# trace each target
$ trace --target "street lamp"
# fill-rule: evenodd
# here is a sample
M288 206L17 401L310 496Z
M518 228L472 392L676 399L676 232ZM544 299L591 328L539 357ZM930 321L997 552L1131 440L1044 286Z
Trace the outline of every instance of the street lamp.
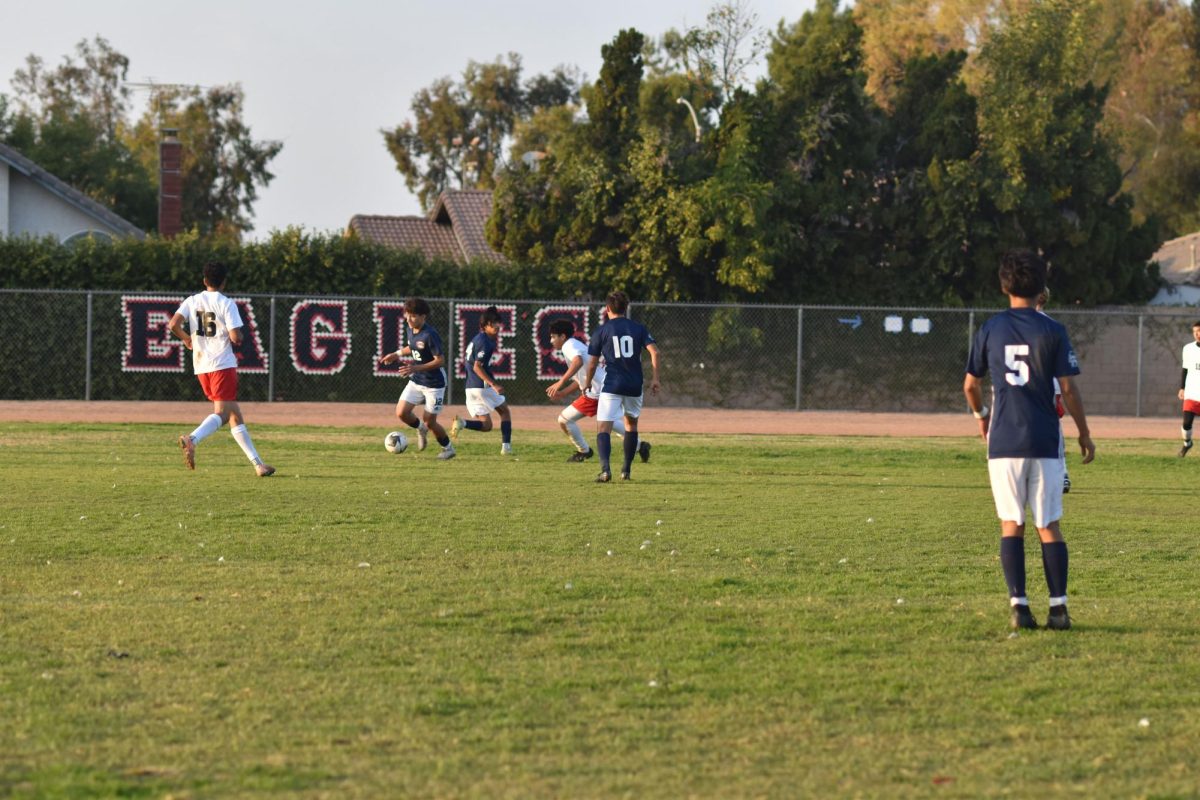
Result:
M678 97L676 103L685 105L690 113L691 118L695 129L695 140L698 144L701 139L701 132L696 111L690 102L684 98Z

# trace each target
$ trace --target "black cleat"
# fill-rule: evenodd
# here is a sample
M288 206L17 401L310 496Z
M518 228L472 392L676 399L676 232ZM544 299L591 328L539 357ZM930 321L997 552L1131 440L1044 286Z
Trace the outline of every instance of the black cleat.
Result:
M1194 443L1190 440L1186 440L1178 453L1178 457L1182 458L1186 456L1188 452L1192 447Z
M1071 486L1071 482L1069 476L1064 476L1063 493L1065 494L1070 492Z
M593 457L594 452L591 448L587 452L577 452L571 455L566 461L570 463L581 463Z
M1069 630L1071 627L1071 620L1065 605L1051 607L1046 622L1046 628L1054 630Z
M612 480L611 472L604 470L599 473L596 478L594 482L602 483L606 483Z
M631 477L629 472L623 472L619 474L622 481L630 481Z
M1016 605L1012 607L1010 625L1014 630L1025 629L1038 629L1038 624L1031 611L1027 605Z
M638 453L643 463L648 462L650 458L651 444L645 441L639 442Z

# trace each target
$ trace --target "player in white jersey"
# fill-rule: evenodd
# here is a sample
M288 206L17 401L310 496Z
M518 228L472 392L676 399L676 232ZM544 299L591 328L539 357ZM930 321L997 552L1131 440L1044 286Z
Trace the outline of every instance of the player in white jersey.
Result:
M1200 414L1200 320L1192 325L1193 341L1182 348L1182 367L1181 386L1177 396L1183 402L1183 418L1181 431L1183 438L1183 444L1178 454L1181 458L1187 455L1193 444L1192 433L1193 422L1196 414Z
M185 299L169 323L170 330L193 354L193 367L207 398L214 402L214 410L192 433L179 436L179 442L187 468L195 470L195 447L227 422L231 423L231 434L253 465L258 477L268 477L276 472L272 466L265 464L254 447L237 400L237 359L232 347L241 343L243 323L235 303L221 293L225 286L228 270L224 264L212 262L205 265L203 275L205 291Z
M594 456L594 451L587 443L577 422L586 417L596 417L599 396L605 375L604 365L598 365L591 385L585 385L587 367L592 357L588 354L586 345L574 336L575 330L572 321L563 319L554 321L550 326L550 343L561 352L568 366L567 372L546 390L547 396L554 400L564 400L579 391L580 396L559 414L558 424L575 446L576 452L568 458L568 462L582 462ZM639 442L639 455L644 463L649 460L651 447L650 442ZM624 424L618 419L614 424L613 432L623 437L625 432Z

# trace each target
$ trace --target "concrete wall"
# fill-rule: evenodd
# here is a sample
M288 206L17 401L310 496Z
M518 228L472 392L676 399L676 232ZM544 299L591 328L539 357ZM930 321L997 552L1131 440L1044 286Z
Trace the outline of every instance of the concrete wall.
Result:
M8 204L8 225L7 234L13 236L26 235L34 237L53 236L61 241L73 235L88 231L98 231L114 237L119 234L99 220L85 213L22 174L7 168L8 191L4 193Z

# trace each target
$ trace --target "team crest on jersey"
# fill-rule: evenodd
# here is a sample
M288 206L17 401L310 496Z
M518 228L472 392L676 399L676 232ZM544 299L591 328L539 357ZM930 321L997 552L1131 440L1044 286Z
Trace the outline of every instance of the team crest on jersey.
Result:
M417 349L422 350L426 348L426 342L423 340L416 342L416 345Z

